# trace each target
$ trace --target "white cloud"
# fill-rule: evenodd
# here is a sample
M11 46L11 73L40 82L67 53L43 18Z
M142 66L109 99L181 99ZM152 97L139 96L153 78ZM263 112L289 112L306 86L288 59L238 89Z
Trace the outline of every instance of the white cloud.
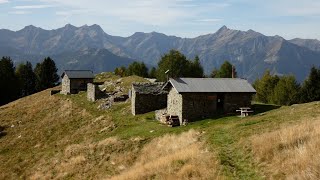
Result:
M195 21L202 22L218 22L224 20L222 19L208 18L210 19L200 19Z
M9 0L0 0L0 4L9 3Z
M15 6L12 8L17 9L41 9L55 7L52 5L26 5L24 6Z
M263 2L264 6L271 14L272 15L292 16L305 16L316 15L320 15L320 1L316 0L284 0L278 1L274 0L271 0Z
M298 6L288 6L286 11L289 15L302 16L316 15L320 15L320 2L314 2L312 3L300 3L300 5Z
M33 12L29 11L10 11L9 14L23 15L27 14L31 14Z
M57 10L56 15L63 16L68 16L81 14L90 13L88 10L80 9L73 9L75 10L62 11L58 11Z
M78 14L73 12L67 12L73 9L79 9L86 10L87 15L104 16L113 18L119 21L127 21L134 22L147 25L159 26L168 25L184 20L188 20L197 19L201 18L201 13L208 13L212 11L221 9L230 6L226 3L206 3L202 2L202 4L196 1L192 0L120 0L114 1L108 0L104 1L98 0L76 0L78 1L70 0L38 0L38 1L56 5L61 8L55 13L60 16L67 15Z

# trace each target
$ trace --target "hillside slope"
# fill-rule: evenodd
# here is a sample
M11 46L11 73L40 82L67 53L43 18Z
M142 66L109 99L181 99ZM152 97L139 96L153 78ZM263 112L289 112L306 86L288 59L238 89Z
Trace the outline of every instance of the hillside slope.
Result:
M244 118L240 118L235 115L202 120L182 127L172 128L160 124L154 120L154 113L149 113L132 117L130 110L130 102L115 103L109 110L97 110L100 101L93 103L87 101L85 93L68 96L58 95L49 96L49 89L0 107L0 175L0 179L27 179L48 178L59 179L63 178L74 179L103 179L107 178L118 179L222 179L284 179L288 178L319 179L320 158L319 154L320 134L319 126L320 120L320 103L316 102L284 107L256 104L254 106L255 115Z

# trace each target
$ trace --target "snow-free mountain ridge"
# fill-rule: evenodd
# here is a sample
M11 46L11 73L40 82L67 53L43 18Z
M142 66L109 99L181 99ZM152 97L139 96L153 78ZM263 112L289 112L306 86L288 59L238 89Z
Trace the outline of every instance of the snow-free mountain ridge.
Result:
M90 26L86 25L79 27L68 24L64 27L52 30L45 30L41 28L30 25L18 31L13 31L5 29L0 29L0 56L11 56L16 62L28 60L36 63L46 56L51 56L57 62L59 69L82 68L91 68L97 73L103 71L112 71L116 66L127 65L135 60L142 61L149 65L156 66L162 55L173 49L179 50L189 58L192 59L198 55L207 74L215 67L219 67L226 59L235 65L239 76L248 79L252 82L258 77L260 77L266 69L270 69L272 73L279 74L294 74L300 82L308 75L311 65L320 66L320 41L316 40L297 39L287 40L279 36L266 36L253 30L243 31L230 29L225 26L221 27L217 32L193 38L182 38L174 36L168 36L164 34L155 32L148 33L138 32L128 37L113 36L105 33L101 27L95 24Z

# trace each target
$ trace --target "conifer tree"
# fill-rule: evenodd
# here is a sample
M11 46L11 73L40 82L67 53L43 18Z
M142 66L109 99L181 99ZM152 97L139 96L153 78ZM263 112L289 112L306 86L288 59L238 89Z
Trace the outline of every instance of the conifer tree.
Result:
M36 82L36 76L34 72L33 71L32 65L31 63L27 61L26 64L20 64L16 70L16 74L19 81L20 91L20 96L27 96L31 94L35 93L36 89L35 90Z
M300 86L297 82L294 76L290 75L291 76L284 76L280 78L276 86L274 87L273 100L274 103L280 105L290 105L298 102L298 98Z
M18 98L19 94L19 89L18 80L15 74L15 68L13 64L13 62L10 57L2 57L2 58L0 61L0 82L1 86L0 91L0 105L2 105L14 100Z
M143 77L148 77L148 69L144 63L142 61L141 63L137 62L132 62L134 63L130 64L126 71L126 75L128 76L133 75L135 75Z
M305 102L318 101L320 100L320 70L313 66L310 71L310 73L308 77L304 82L301 89L301 102Z
M44 59L42 63L38 63L36 66L35 71L37 77L37 81L36 86L38 91L39 91L56 86L59 80L59 77L57 73L57 69L54 61L49 57L48 57Z
M235 78L237 77L237 73L235 68L229 61L225 61L221 66L220 69L218 69L214 68L210 76L214 78L230 78L234 77ZM234 76L231 75L234 74Z
M154 67L152 67L149 73L149 77L152 78L156 78L156 68Z
M204 77L204 73L203 68L201 65L199 56L196 56L193 62L190 62L190 67L189 72L190 70L189 76L192 77L200 78Z
M176 50L171 50L171 51L163 56L162 57L158 64L158 68L156 74L157 79L161 81L166 81L167 77L167 76L171 78L186 77L199 77L201 74L201 70L202 68L200 64L200 60L199 59L194 62L191 61L186 58L183 54ZM164 73L168 70L169 70L168 74Z
M272 103L273 101L273 97L274 89L277 84L279 80L279 77L277 76L273 76L271 75L269 70L267 70L264 74L261 79L255 81L254 86L257 92L256 95L256 100L265 103Z

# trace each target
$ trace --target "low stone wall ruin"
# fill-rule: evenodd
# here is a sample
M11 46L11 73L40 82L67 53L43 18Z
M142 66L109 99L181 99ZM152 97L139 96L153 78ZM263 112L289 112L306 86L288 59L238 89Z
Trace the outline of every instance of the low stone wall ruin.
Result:
M156 110L155 113L155 119L159 121L160 121L163 116L167 115L167 109L166 108L164 109Z
M161 87L165 84L160 82L156 82L158 83L133 83L131 91L131 100L132 114L134 115L138 114L142 114L165 108L167 107L167 91L163 91Z
M142 114L153 111L161 109L166 108L167 104L167 94L160 94L156 95L150 94L140 94L136 93L138 94L132 94L132 100L131 98L132 104L132 114L134 115L138 114Z
M104 98L107 95L101 91L98 86L98 84L88 83L87 86L87 97L88 101L92 101L93 102L97 100L98 99Z

